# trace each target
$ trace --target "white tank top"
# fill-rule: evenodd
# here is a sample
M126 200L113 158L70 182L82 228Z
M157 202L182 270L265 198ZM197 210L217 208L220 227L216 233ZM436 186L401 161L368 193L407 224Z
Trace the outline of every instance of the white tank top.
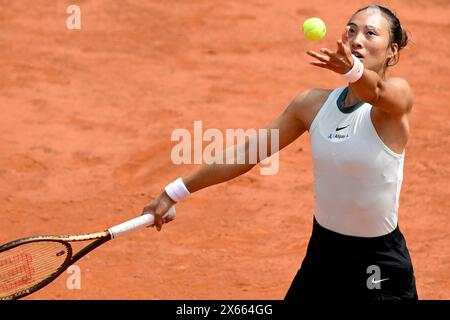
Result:
M364 237L374 237L388 234L396 228L398 219L399 196L403 177L404 152L400 154L394 152L386 146L378 135L371 120L370 113L372 105L360 102L353 106L344 108L344 101L348 90L347 86L333 90L311 124L310 133L314 171L315 203L314 214L317 221L320 225L330 230L346 235Z

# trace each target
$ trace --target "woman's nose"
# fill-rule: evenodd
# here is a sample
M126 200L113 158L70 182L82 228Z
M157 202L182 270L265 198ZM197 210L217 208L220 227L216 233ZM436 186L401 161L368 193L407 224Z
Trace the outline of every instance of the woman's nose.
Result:
M349 38L350 46L350 48L361 48L362 46L362 41L361 37L363 36L362 34L358 32L357 34Z

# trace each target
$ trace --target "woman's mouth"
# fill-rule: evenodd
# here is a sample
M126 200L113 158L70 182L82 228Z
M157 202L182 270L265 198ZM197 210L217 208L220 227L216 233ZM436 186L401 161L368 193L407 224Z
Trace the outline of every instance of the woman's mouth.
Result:
M360 60L364 58L364 57L360 52L356 51L352 51L352 54L359 58Z

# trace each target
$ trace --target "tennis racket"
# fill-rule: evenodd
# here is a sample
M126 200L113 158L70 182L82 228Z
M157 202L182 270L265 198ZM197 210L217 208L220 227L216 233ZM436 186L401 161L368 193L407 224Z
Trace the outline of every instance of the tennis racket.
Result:
M71 265L87 254L101 245L124 234L153 225L155 217L151 214L145 214L108 229L106 231L79 235L45 236L35 236L19 239L0 246L0 300L9 300L22 298L44 287L53 281ZM89 240L95 240L73 255L71 242L89 241ZM173 205L164 216L165 218L174 217L176 213L175 207Z

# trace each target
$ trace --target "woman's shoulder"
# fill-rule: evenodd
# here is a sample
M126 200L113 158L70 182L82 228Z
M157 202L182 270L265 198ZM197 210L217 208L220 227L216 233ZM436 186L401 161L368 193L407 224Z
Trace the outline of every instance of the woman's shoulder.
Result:
M296 99L298 103L306 106L316 104L323 104L334 90L334 89L311 88L310 88L303 91L297 95Z
M298 117L301 119L308 129L316 115L327 100L329 96L335 89L310 88L310 89L305 90L297 95L295 104Z

